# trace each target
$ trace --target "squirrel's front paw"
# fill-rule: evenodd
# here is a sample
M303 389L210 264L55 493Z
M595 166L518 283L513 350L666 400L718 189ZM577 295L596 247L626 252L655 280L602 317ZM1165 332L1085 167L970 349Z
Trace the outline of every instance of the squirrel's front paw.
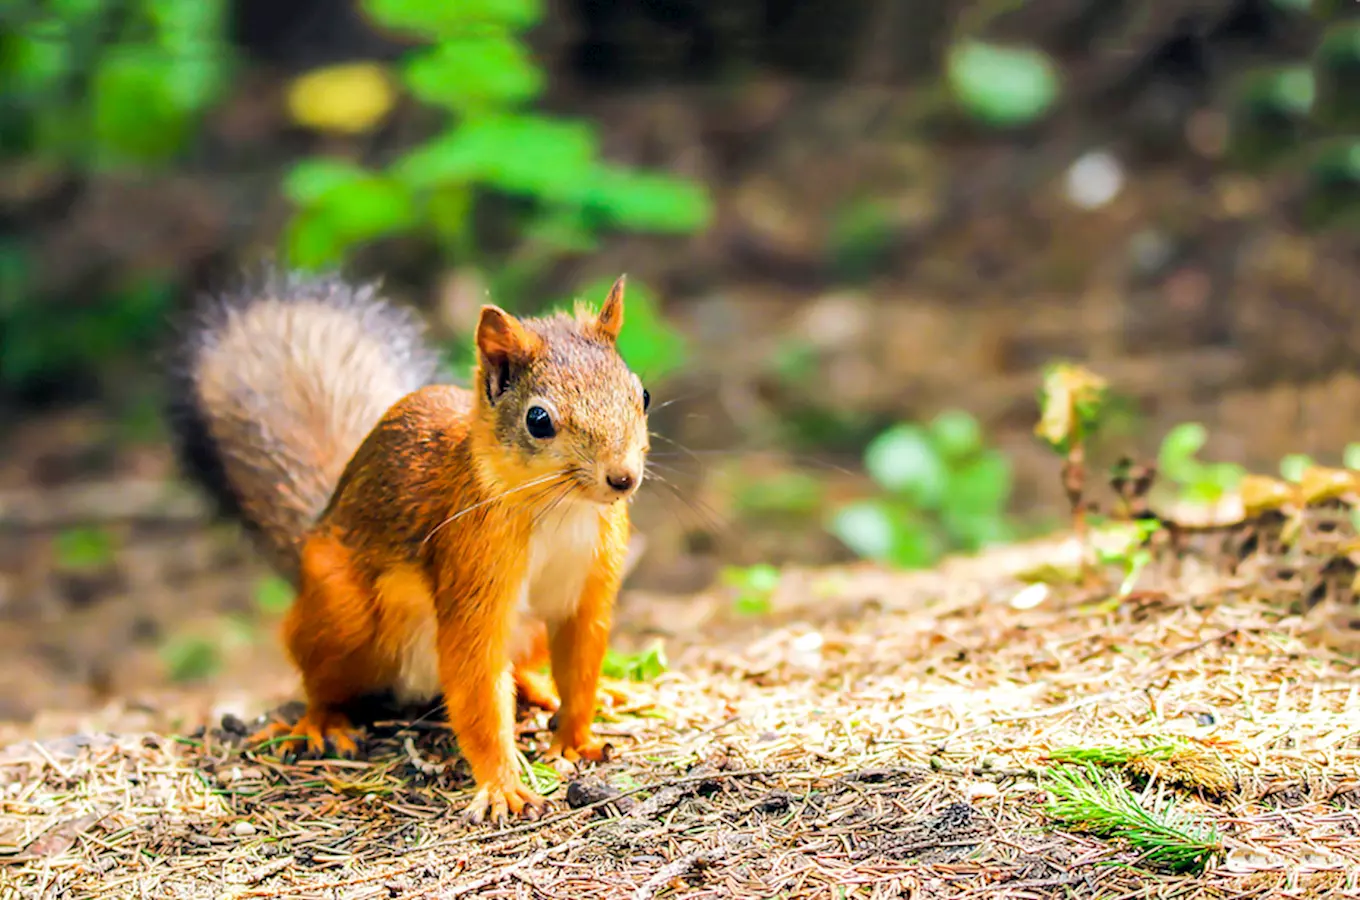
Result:
M502 825L509 815L522 816L532 821L537 820L549 807L548 801L522 784L517 782L499 782L483 785L478 789L463 816L469 824L478 825L489 822L495 825Z

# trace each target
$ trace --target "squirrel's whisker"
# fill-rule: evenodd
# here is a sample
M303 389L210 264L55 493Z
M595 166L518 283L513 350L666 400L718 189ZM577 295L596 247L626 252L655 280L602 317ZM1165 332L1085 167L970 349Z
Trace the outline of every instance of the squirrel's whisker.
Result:
M492 497L469 506L451 515L442 521L430 531L422 541L422 544L427 543L440 529L467 514L516 493L548 482L562 477L562 472L554 473L531 480Z

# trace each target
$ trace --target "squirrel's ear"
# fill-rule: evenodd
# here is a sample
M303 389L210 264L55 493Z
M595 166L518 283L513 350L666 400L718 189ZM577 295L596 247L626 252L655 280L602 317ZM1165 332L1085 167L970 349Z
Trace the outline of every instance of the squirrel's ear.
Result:
M621 275L613 284L596 318L595 325L597 330L602 334L612 340L617 339L620 333L624 319L624 298L626 275Z
M535 339L515 317L497 306L488 304L482 307L476 333L476 343L482 362L488 398L494 401L509 385L512 375L512 369L529 361L536 347Z

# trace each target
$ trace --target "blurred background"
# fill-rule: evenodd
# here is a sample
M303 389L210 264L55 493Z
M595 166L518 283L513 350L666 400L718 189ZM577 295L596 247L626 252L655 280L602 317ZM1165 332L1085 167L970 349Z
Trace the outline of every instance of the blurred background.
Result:
M0 28L0 721L283 668L272 625L291 598L232 526L210 522L202 498L177 479L161 417L166 316L263 257L381 279L392 298L418 306L459 371L470 365L469 331L487 298L523 314L582 297L598 302L618 273L630 275L624 352L653 394L656 476L636 506L647 549L629 585L634 591L677 594L720 588L742 614L757 615L777 567L866 560L903 569L1054 529L1066 516L1057 458L1035 439L1036 392L1048 363L1080 360L1108 379L1117 404L1092 454L1155 460L1177 488L1211 499L1246 468L1273 472L1301 458L1360 464L1360 70L1360 5L1350 0L482 0L7 0Z

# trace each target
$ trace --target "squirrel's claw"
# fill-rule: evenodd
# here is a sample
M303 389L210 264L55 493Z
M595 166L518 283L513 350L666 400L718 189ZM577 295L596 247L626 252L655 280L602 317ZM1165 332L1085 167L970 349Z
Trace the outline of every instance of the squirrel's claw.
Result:
M614 757L614 747L595 734L588 734L574 740L569 740L560 735L555 737L543 756L543 760L550 763L560 760L573 764L586 760L593 762L606 762Z
M463 815L464 819L468 824L476 826L488 823L498 826L503 825L509 816L522 816L531 821L535 821L550 808L548 801L522 784L516 782L508 784L502 783L485 784L478 789Z
M297 744L305 744L308 752L317 756L323 756L329 753L349 760L359 756L358 740L360 733L343 714L325 710L308 709L295 726L281 721L274 721L246 739L249 744L256 744L279 739L284 754L289 757L297 755Z

